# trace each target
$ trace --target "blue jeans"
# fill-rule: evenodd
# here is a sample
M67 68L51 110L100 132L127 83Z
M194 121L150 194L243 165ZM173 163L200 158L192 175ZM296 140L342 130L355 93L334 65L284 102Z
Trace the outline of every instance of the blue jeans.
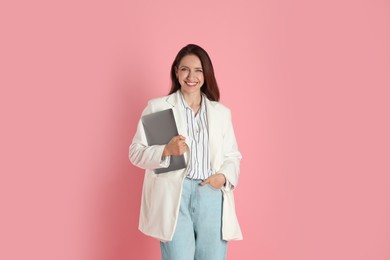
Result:
M222 240L222 202L223 198L222 191L212 187L208 184L201 186L198 184L203 180L193 180L186 178L183 183L183 188L177 226L172 241L160 243L163 260L222 260L226 259L227 241Z

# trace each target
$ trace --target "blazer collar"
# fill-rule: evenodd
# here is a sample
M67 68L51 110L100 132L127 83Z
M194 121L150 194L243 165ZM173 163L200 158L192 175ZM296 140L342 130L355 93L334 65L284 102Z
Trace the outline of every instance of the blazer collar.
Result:
M167 102L174 107L177 108L181 109L182 108L182 104L181 103L179 90L175 92L170 95L167 96L166 101Z

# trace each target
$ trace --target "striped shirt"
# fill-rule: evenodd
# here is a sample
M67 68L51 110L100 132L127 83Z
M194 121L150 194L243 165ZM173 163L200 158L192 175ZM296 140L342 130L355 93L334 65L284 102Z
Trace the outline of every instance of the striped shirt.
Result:
M188 163L187 172L187 178L194 179L200 179L204 180L211 175L210 165L209 148L209 141L207 119L207 114L205 102L205 98L203 94L201 96L201 105L197 114L196 115L192 109L187 103L184 98L180 90L179 90L182 103L186 113L187 127L187 134L188 138L187 143L189 144L190 156Z

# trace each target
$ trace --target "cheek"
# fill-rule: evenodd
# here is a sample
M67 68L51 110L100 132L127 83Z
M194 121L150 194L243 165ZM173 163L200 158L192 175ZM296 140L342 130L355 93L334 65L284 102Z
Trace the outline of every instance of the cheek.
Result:
M183 80L187 77L187 73L185 72L179 72L178 74L178 78L179 80Z

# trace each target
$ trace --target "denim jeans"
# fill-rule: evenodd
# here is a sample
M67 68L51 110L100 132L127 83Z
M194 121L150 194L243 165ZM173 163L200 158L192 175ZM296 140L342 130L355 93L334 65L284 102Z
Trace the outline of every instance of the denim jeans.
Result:
M183 183L183 188L177 225L172 241L160 243L163 260L222 260L226 259L227 241L222 240L222 202L223 198L222 191L214 188L208 184L201 186L198 184L203 180L193 180L186 178Z

